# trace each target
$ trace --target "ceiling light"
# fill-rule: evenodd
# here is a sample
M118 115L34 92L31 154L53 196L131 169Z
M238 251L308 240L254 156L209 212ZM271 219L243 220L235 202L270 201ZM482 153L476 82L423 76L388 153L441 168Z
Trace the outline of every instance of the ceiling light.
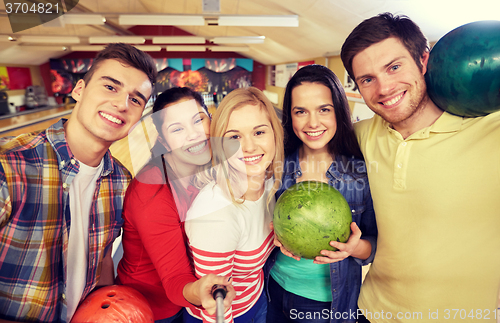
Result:
M242 36L240 37L214 37L214 38L210 40L215 44L234 44L238 43L243 44L250 44L263 43L265 39L265 36L255 36L257 37L249 36Z
M220 0L203 0L202 3L202 10L204 13L207 12L220 12Z
M245 52L249 51L249 47L243 46L238 47L234 46L213 46L209 49L213 52Z
M145 42L145 38L138 36L92 36L94 37L89 37L89 43L92 44L97 44L118 43L137 44L142 44Z
M205 44L206 40L204 37L190 36L161 36L159 37L153 37L152 39L152 43L155 44Z
M134 47L140 50L148 52L156 52L161 51L162 47L161 46L141 45L135 45Z
M92 46L88 45L90 46L71 46L70 49L72 51L100 51L104 49L106 47L103 45L96 45Z
M67 51L68 49L67 47L63 46L28 46L24 45L19 47L23 48L21 49L24 50L31 51L35 51L39 52L40 51Z
M298 15L292 15L270 16L268 15L264 16L219 16L218 21L218 26L254 26L277 27L299 27Z
M119 15L118 21L120 25L157 25L180 26L201 26L205 25L205 21L203 16L165 15Z
M153 15L145 14L125 15L118 15L118 20L120 25L150 25L173 26L202 26L207 25L230 26L253 26L288 27L298 27L299 23L297 15L261 15L251 16L245 15L227 16L223 15L219 16L206 16L201 15L197 16L193 15L177 15L159 14Z
M79 37L63 36L21 36L19 39L20 42L33 43L55 43L72 44L76 44L80 43L80 41Z
M176 51L195 52L205 52L206 48L205 46L166 46L166 50L169 51Z
M91 14L66 14L62 16L61 17L64 24L72 24L93 25L102 25L106 22L106 18L105 17L101 15Z

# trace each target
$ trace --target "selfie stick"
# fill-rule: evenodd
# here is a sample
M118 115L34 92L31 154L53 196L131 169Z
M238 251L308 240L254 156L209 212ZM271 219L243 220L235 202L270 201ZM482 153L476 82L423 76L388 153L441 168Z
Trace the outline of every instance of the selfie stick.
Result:
M224 323L224 304L223 302L227 292L225 286L221 285L213 285L212 290L212 295L216 302L216 323Z

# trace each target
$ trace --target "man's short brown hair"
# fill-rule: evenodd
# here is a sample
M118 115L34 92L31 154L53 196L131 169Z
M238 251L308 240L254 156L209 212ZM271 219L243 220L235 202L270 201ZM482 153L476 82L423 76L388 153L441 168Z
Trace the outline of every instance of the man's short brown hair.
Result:
M145 73L151 82L152 90L156 81L157 73L156 64L150 55L130 45L122 43L113 43L108 45L105 49L98 53L91 67L85 75L83 79L86 85L90 81L95 71L104 60L111 59L117 60L125 65L133 67Z
M352 79L355 80L352 65L353 58L360 52L374 44L391 37L398 38L409 52L416 63L420 70L422 70L421 58L424 53L429 50L428 41L416 24L405 15L396 16L386 12L365 20L356 27L347 38L344 43L341 50L341 58L344 66Z

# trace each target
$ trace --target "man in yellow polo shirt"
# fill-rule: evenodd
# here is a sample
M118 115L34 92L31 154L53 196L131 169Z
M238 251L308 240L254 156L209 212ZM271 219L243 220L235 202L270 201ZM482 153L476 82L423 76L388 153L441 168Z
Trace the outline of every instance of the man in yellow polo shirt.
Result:
M477 118L462 118L442 111L429 99L424 78L430 53L427 40L418 27L408 18L382 14L366 20L356 27L346 40L342 48L341 58L350 76L355 80L366 103L377 115L373 118L356 124L356 130L362 151L366 160L379 233L377 251L371 268L362 288L358 304L360 316L358 322L441 322L446 321L469 322L480 320L496 321L495 313L498 303L500 274L500 112Z

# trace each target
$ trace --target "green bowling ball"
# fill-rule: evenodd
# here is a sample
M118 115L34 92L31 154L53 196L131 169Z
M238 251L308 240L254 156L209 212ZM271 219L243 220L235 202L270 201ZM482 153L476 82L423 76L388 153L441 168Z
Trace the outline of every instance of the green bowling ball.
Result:
M425 76L429 96L438 107L455 115L470 117L482 116L500 110L500 21L491 21L479 21L463 25L449 32L438 41L431 50Z

